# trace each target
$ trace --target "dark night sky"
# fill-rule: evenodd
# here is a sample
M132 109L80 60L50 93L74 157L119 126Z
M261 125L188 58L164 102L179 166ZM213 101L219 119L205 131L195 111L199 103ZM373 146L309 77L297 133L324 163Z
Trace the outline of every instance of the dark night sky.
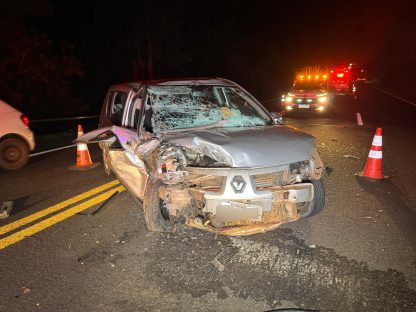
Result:
M291 84L294 72L297 68L307 65L327 65L351 61L363 64L382 82L405 81L410 74L416 71L416 28L411 1L260 1L252 2L234 1L122 1L118 2L84 1L30 0L22 3L48 4L53 9L53 13L24 19L26 25L48 34L54 43L64 40L73 44L75 55L82 64L84 75L75 86L83 100L95 103L101 98L109 84L149 77L148 60L151 54L153 77L204 76L219 76L231 79L241 84L261 100L277 96Z

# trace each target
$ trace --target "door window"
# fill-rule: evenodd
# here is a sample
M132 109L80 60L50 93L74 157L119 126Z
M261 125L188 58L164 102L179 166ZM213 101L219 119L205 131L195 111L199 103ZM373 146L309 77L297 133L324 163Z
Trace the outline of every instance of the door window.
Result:
M108 118L112 121L113 125L120 126L122 125L122 121L124 109L126 103L127 93L119 91L114 91L111 98L110 106L108 112Z

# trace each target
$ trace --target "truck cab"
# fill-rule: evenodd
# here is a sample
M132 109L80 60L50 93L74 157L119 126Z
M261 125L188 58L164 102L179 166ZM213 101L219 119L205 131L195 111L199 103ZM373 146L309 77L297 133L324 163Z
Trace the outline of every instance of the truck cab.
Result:
M282 101L287 112L294 111L309 111L326 112L330 103L330 97L328 91L328 74L315 72L315 73L298 73L290 91L282 97Z

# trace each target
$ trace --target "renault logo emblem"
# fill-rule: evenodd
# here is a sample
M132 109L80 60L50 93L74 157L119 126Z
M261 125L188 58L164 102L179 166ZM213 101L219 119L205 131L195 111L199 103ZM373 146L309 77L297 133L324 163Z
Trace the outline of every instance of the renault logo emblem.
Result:
M241 193L244 191L246 184L246 183L242 176L238 175L236 176L234 176L231 182L231 185L235 193Z

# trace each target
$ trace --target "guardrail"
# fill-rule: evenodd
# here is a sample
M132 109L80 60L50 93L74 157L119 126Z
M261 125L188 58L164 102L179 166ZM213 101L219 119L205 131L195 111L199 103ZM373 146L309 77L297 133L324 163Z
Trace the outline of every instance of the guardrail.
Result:
M99 118L99 115L94 115L90 116L83 116L71 117L57 118L53 118L33 120L29 121L32 123L36 123L53 122L63 121L80 120L91 119L95 119Z

